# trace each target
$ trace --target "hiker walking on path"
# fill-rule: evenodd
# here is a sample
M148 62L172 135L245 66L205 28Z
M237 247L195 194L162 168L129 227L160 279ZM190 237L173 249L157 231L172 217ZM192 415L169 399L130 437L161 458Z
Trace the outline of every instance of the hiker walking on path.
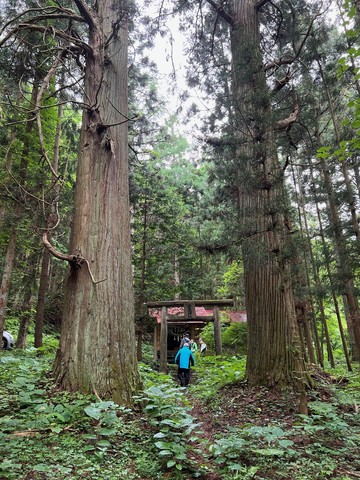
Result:
M178 366L178 373L177 375L179 380L182 387L187 387L189 383L190 379L190 366L195 364L194 357L190 349L189 343L185 343L183 347L178 351L175 357L175 362Z
M190 338L188 333L184 333L182 340L181 338L180 349L184 346L185 343L190 343Z

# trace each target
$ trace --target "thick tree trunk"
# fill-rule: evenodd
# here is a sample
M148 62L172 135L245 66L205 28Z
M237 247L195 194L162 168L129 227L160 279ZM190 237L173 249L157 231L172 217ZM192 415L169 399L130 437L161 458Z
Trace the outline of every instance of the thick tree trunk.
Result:
M240 211L242 234L245 238L243 245L248 335L247 378L250 384L264 384L270 386L296 385L300 390L309 381L301 351L290 274L290 267L285 255L287 244L286 214L283 207L286 203L283 185L283 173L279 165L275 145L270 100L267 89L260 50L259 30L255 0L235 0L233 4L234 20L231 32L231 43L233 70L233 97L236 114L238 147L237 152Z
M65 389L96 393L103 398L112 398L115 402L128 404L139 385L139 377L137 369L134 317L134 302L131 259L127 148L127 54L126 1L103 0L97 3L98 12L83 12L90 26L89 43L92 53L87 53L85 77L85 102L87 106L83 116L77 174L74 220L71 236L71 251L85 258L79 269L71 268L66 287L60 347L54 369L57 382Z

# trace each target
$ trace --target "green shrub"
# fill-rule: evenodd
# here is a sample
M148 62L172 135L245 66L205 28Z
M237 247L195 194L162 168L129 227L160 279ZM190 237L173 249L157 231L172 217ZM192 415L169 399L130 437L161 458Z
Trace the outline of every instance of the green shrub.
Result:
M226 353L230 353L240 355L245 355L247 351L247 322L242 322L240 323L231 323L222 330L222 342L223 348Z
M247 322L241 322L237 323L221 323L221 330L223 353L230 355L245 355L247 350ZM215 344L213 323L209 323L202 331L201 336L207 345L207 353L214 354L215 352Z

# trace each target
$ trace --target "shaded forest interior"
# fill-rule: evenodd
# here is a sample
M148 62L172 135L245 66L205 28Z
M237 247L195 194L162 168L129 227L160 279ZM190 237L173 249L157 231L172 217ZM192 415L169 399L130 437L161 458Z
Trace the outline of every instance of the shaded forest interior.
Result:
M5 453L0 464L0 479L122 478L132 480L205 478L210 479L351 479L360 478L358 401L360 346L359 267L360 253L359 58L360 8L357 0L276 0L208 0L184 1L72 0L42 2L3 0L0 5L0 248L1 252L0 327L4 345L0 353L0 445ZM176 385L176 366L167 360L167 310L161 313L159 327L147 308L148 303L189 302L214 302L213 320L196 318L194 305L183 326L207 343L206 355L197 354L188 391ZM239 312L246 314L246 321L235 321ZM229 308L217 308L227 298Z

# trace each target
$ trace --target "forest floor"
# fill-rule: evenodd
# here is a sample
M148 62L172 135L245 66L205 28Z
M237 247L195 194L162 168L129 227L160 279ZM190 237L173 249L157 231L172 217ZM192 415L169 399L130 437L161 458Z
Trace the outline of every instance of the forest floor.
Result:
M207 356L199 360L192 372L191 384L188 389L179 388L176 378L177 365L169 365L169 375L159 373L151 361L139 365L144 389L137 394L133 408L126 408L109 401L101 401L97 396L59 391L52 382L50 371L56 346L55 342L48 355L41 355L35 350L3 352L0 358L0 480L126 480L190 480L196 478L203 480L355 480L360 478L360 417L358 410L360 387L360 371L345 374L342 364L331 376L316 368L312 373L317 387L308 392L309 415L299 415L299 395L291 390L280 391L273 389L250 387L243 381L246 357L231 356L222 358Z
M216 401L205 402L198 398L191 397L192 407L191 414L202 424L200 437L207 440L210 445L218 438L223 461L217 464L210 451L209 459L214 468L205 475L206 480L240 479L252 478L293 480L298 479L338 479L347 480L360 478L360 436L358 432L354 435L354 441L347 442L353 434L350 429L355 425L359 426L358 403L340 402L334 397L334 387L339 390L349 382L346 378L335 378L314 367L313 376L317 385L315 389L308 392L309 420L305 416L299 414L299 394L293 391L283 391L258 387L248 387L244 381L225 386L218 391ZM237 448L231 448L231 442L239 438L230 434L229 442L224 444L221 439L228 437L230 432L243 432L243 440ZM230 466L234 463L233 474L219 471L219 466Z

